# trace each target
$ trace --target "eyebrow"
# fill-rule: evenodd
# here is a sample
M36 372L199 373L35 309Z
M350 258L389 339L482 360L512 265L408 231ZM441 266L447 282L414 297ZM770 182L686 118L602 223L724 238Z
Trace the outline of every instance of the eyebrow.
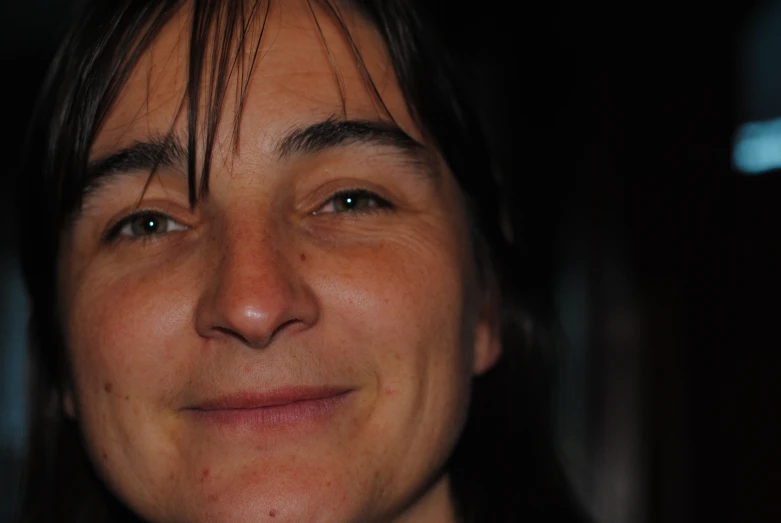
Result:
M372 145L392 148L411 163L423 166L423 171L432 177L436 172L436 163L432 155L424 145L412 137L395 124L370 120L338 120L330 118L307 126L294 128L282 137L273 147L274 152L279 160L318 154L335 148L352 145ZM184 172L187 159L186 141L183 136L174 133L165 137L153 136L146 141L138 141L118 151L88 163L87 172L87 183L83 191L84 197L104 185L106 181L121 175L170 168Z
M425 146L410 136L395 124L370 120L338 120L331 118L311 125L304 128L295 128L286 135L275 147L277 155L281 160L293 156L301 156L320 153L326 150L348 145L359 144L376 145L390 147L399 151L402 155L415 162L430 162L429 154Z
M184 143L179 136L171 134L166 137L153 136L144 142L138 141L118 151L88 163L87 170L87 183L83 191L85 196L102 186L106 181L119 175L153 170L163 168L171 168L184 165L187 160L187 155Z

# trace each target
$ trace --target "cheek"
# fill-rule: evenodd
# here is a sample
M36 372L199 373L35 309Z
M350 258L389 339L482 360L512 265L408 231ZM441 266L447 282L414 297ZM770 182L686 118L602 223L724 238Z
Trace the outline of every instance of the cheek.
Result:
M329 282L330 301L324 308L338 320L332 322L347 361L361 361L374 375L377 397L370 427L373 441L383 442L392 464L391 476L419 477L424 467L433 470L432 463L445 459L458 436L466 414L471 376L471 335L465 324L471 323L467 297L466 275L468 271L462 244L454 240L449 241L453 235L427 235L428 241L390 241L365 253L350 253L332 270L322 273L321 282ZM396 484L413 484L413 480L396 482Z
M94 275L73 293L67 309L68 328L66 334L71 364L77 413L89 449L93 456L107 452L110 458L120 459L139 442L135 432L140 427L147 427L143 436L153 438L156 433L166 428L146 422L173 400L183 378L187 376L191 364L187 351L176 351L176 341L180 345L189 313L187 305L189 299L178 291L173 280L169 283L128 278L118 279Z
M120 280L107 282L95 277L75 294L68 311L69 325L67 337L76 382L95 382L101 377L107 380L113 380L139 392L149 387L156 389L164 384L162 377L167 374L175 374L183 362L173 343L188 314L187 300L174 288L159 281Z
M468 311L466 307L465 267L459 243L440 240L422 241L402 241L395 239L369 247L347 251L334 257L332 253L320 254L330 258L330 262L313 272L312 279L317 294L325 300L323 307L326 313L339 315L339 324L350 327L343 330L345 335L368 342L372 346L381 345L384 349L372 355L387 362L396 362L400 365L420 364L432 358L438 358L466 352L466 344L459 343ZM345 342L344 346L355 346Z

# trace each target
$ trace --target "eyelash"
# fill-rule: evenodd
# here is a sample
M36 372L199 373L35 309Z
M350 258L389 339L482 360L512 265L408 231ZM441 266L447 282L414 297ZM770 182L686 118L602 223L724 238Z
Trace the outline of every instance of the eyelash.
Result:
M160 236L169 232L177 232L188 228L163 212L150 209L145 209L131 213L111 226L104 235L104 239L109 242L123 240L149 242ZM373 192L365 189L348 189L339 191L331 195L325 203L312 213L313 215L326 214L366 214L386 210L391 210L395 208L392 203ZM141 217L146 217L159 221L174 222L179 228L175 231L157 232L135 235L122 233L123 229L132 225L133 221ZM340 199L343 204L351 200L369 202L369 207L354 209L337 210L326 212L322 210L330 205L336 206Z

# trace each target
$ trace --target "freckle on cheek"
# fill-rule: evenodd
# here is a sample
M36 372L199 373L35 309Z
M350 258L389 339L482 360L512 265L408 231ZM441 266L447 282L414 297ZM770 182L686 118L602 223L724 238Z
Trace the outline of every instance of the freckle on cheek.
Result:
M108 382L104 384L104 389L106 393L111 393L113 389L113 384L109 382Z
M300 260L302 261L306 261L306 255L303 253L301 253L300 256Z

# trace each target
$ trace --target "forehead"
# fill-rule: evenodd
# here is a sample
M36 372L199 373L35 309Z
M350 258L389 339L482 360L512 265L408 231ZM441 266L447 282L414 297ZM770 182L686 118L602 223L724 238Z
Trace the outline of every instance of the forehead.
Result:
M422 137L408 112L383 41L374 27L355 11L344 7L337 7L338 17L320 2L312 0L284 0L273 2L259 2L245 28L237 25L228 53L215 60L214 51L215 35L225 30L215 24L208 43L203 50L190 48L193 17L192 6L187 2L166 24L135 66L112 107L90 151L92 159L152 136L162 136L173 130L184 130L187 125L187 106L188 64L194 52L204 54L204 71L199 80L199 110L201 121L208 120L209 99L217 94L220 83L224 82L224 101L219 114L216 148L221 150L232 140L240 106L241 153L267 154L271 143L292 128L331 118L390 120L381 103L387 108L398 126L408 134L422 142ZM226 75L214 74L219 58L227 58ZM377 89L381 102L372 93L366 78L371 78ZM245 31L246 37L241 46L236 42ZM359 63L354 47L361 53Z

